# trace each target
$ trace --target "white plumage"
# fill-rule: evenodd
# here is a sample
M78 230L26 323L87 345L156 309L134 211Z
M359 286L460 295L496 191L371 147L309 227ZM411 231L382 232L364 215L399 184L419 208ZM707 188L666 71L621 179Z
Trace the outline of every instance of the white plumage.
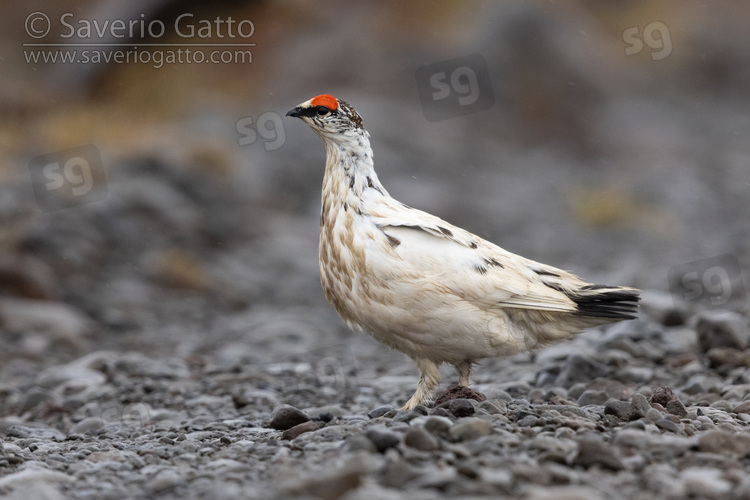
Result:
M416 393L403 406L408 409L429 400L440 379L438 367L443 361L455 365L461 385L469 385L473 362L483 358L505 356L564 339L593 326L634 317L639 298L638 289L588 284L571 273L518 256L428 213L408 207L390 196L374 172L372 150L360 116L345 102L323 94L297 106L286 114L303 119L323 139L328 154L323 182L319 255L321 282L327 298L350 327L362 329L381 342L412 357L421 373Z

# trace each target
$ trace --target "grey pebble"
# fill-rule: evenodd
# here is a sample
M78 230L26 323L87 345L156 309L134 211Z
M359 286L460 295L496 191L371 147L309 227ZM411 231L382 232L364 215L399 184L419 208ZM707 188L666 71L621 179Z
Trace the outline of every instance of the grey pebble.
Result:
M312 421L308 421L296 425L293 427L286 430L282 433L281 440L291 440L296 438L304 433L317 431L319 429L318 424Z
M631 404L626 401L622 401L614 399L609 399L605 404L604 413L615 416L621 420L628 420L630 416L631 412Z
M657 427L663 430L677 434L681 433L682 431L678 424L669 419L664 419L658 420L654 423Z
M283 431L310 420L308 416L300 410L290 405L283 405L275 409L271 417L270 426L274 429Z
M477 408L485 411L491 415L499 414L503 414L507 408L507 403L503 400L489 400L489 399L480 403Z
M397 446L400 441L399 435L394 432L387 429L387 428L380 426L369 428L365 433L365 435L373 444L378 452L383 453L389 449Z
M560 373L555 381L555 384L566 388L570 388L575 384L581 382L589 382L596 378L606 376L609 372L609 368L605 365L587 356L575 353L568 357Z
M34 439L42 441L50 440L59 442L65 440L65 435L60 431L51 427L39 424L18 424L16 425L12 425L6 429L5 433L7 437Z
M422 413L412 410L400 410L392 417L394 422L405 422L407 423L414 419L419 417L423 415Z
M378 451L373 441L363 434L355 434L357 435L352 435L346 438L346 442L347 448L351 451L364 451L372 453L376 453Z
M617 471L624 468L623 462L617 454L615 448L604 443L601 438L595 435L591 435L576 440L578 449L571 462L572 465L579 465L585 468L593 467L594 465Z
M717 311L711 310L706 310L699 314L696 326L701 349L706 352L715 347L726 347L743 350L750 345L750 330L747 319L737 312L722 310Z
M430 433L421 427L411 427L404 436L404 444L410 447L423 451L431 451L437 449L439 446L437 439Z
M668 402L666 406L666 411L670 414L675 415L682 418L687 417L688 413L683 403L678 399L673 399Z
M732 411L739 414L741 413L746 414L750 414L750 400L748 400L736 406Z
M449 430L454 424L448 417L432 415L425 419L423 426L426 430L437 437L446 438L449 436Z
M578 406L599 405L604 405L607 401L609 399L607 394L602 391L586 390L578 397L577 402Z
M440 407L431 410L429 414L433 416L444 417L452 417L452 415L449 411L444 408Z
M442 404L441 406L449 411L453 415L458 418L468 417L475 413L475 409L473 404L471 400L465 399L455 399Z
M104 423L101 418L97 417L87 417L82 420L71 427L69 435L72 434L90 434L94 433L103 427Z
M493 432L492 424L486 420L474 417L468 417L460 420L449 429L449 436L455 441L466 441L476 439L480 437L489 435Z
M537 426L540 422L544 422L540 418L535 415L529 414L524 416L516 422L519 427L533 427Z
M655 423L664 418L664 414L655 408L650 408L646 413L645 418L646 422L651 423Z
M717 429L715 430L710 430L702 434L698 439L698 447L701 451L743 457L750 454L750 434L744 433L733 433Z
M649 410L652 409L650 404L647 398L643 395L639 393L635 393L631 399L631 413L629 417L632 421L633 420L644 417Z
M385 406L380 406L373 409L368 413L368 417L372 419L388 416L389 413L391 417L396 414L397 410L392 406L388 405L383 405Z

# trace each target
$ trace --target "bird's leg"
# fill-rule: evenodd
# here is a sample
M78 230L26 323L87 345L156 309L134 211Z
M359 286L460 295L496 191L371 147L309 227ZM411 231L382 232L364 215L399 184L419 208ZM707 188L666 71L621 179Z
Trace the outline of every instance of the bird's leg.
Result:
M440 375L438 365L431 361L423 359L415 360L420 373L420 379L416 390L414 394L405 404L401 409L410 410L422 403L431 399L433 393L440 381Z
M459 385L468 387L470 385L470 381L473 367L473 363L468 360L464 360L455 364L454 364L459 380Z

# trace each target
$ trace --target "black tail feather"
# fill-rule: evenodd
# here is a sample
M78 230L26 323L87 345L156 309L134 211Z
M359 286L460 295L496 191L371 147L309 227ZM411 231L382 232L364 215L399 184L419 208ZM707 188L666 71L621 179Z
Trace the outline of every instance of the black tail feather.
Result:
M576 315L610 319L614 321L621 320L636 319L637 311L640 294L638 290L630 288L612 287L601 285L588 285L575 292L566 294L576 303L577 309Z

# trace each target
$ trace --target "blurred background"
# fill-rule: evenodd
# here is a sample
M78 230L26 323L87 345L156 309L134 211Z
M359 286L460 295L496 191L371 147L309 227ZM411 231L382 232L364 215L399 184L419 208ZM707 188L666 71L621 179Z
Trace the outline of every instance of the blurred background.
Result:
M746 300L740 269L750 266L750 5L733 2L458 1L358 2L229 1L206 3L170 0L19 2L1 1L0 15L0 382L33 375L41 368L99 349L131 349L155 356L180 356L206 363L269 363L328 345L362 346L383 360L393 356L362 334L350 336L322 295L317 275L317 230L325 148L301 121L283 116L289 108L318 94L331 93L355 106L370 133L380 179L396 199L439 216L526 257L571 270L592 281L635 286L667 294L671 275L710 288L717 268L733 281L733 299Z

